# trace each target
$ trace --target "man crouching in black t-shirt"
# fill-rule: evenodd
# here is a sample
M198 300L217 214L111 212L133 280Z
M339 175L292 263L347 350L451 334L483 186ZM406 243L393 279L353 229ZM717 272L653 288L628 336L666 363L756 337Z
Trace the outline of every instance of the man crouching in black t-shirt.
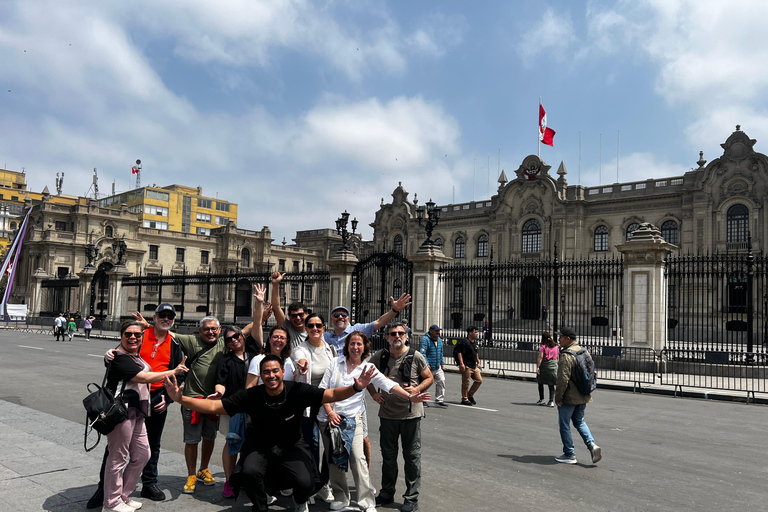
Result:
M174 378L166 379L165 386L171 399L190 409L206 414L229 415L245 412L251 419L253 426L247 430L241 458L230 480L235 493L242 487L252 502L254 511L267 512L267 491L274 495L277 489L292 488L297 512L308 512L307 500L322 487L315 463L302 435L301 427L304 410L308 407L318 408L322 404L340 401L366 389L376 369L372 364L351 386L325 390L311 385L283 380L284 374L283 360L279 356L267 355L260 363L261 380L264 384L243 390L223 400L198 400L183 396Z

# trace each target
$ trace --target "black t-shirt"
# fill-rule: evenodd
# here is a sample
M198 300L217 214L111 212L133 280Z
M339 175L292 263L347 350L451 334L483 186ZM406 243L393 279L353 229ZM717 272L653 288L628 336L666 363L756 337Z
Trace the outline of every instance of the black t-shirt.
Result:
M471 368L477 368L477 350L475 346L469 339L465 338L459 341L459 351L462 355L463 362L466 367Z
M267 394L265 386L261 385L240 391L229 397L222 400L222 405L229 416L245 411L251 419L254 429L253 443L258 449L268 450L274 446L283 447L295 446L302 438L302 419L304 411L307 407L319 407L322 403L324 389L307 384L289 381L284 381L284 389L280 395L273 397Z
M115 357L110 366L106 386L109 389L116 395L120 393L120 391L123 387L123 382L128 382L143 370L143 365L136 361L135 357L125 353L116 352ZM126 388L123 394L124 401L130 407L140 408L139 403L139 395L135 390Z

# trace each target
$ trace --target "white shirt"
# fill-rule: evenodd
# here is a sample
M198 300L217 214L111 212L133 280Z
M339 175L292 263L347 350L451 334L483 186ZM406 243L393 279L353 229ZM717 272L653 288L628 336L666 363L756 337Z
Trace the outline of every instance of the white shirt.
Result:
M265 358L265 354L261 354L252 359L247 372L258 377L257 384L261 383L260 374L260 363ZM293 381L296 373L293 361L288 357L284 362L284 369L285 373L283 381Z
M363 371L368 367L373 365L364 362L355 368L351 373L347 373L347 366L345 357L341 354L332 364L325 373L321 382L320 387L326 389L350 386L354 384L354 379L360 376ZM337 414L347 417L353 417L364 407L365 391L356 393L350 398L332 404L332 408ZM371 381L376 387L388 392L397 384L392 380L386 377L376 369ZM328 421L328 416L324 407L321 407L318 416L318 421L324 422Z

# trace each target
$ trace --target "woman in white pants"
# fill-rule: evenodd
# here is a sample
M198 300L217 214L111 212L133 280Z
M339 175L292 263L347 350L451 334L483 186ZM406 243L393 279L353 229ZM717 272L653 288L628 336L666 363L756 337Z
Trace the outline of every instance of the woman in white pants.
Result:
M375 504L374 489L371 483L366 459L363 448L363 417L364 393L358 393L350 398L333 404L324 404L317 417L323 433L327 425L336 426L340 425L343 417L355 420L355 432L349 456L349 469L352 473L357 491L357 504L364 512L375 512ZM364 362L370 354L371 344L366 335L360 332L353 332L346 338L343 352L327 370L319 386L324 389L348 386L361 374L368 365ZM329 460L330 480L335 500L330 505L331 510L342 510L350 505L350 493L344 472ZM428 392L412 395L376 370L371 380L374 386L412 402L426 402L430 397ZM328 437L324 435L323 440L326 445L326 454L330 450Z

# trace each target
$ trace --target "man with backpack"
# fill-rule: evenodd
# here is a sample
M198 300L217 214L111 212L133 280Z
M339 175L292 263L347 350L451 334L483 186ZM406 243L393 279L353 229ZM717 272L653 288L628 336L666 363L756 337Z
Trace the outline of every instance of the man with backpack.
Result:
M589 428L584 420L586 404L592 401L591 393L595 388L594 362L588 352L577 344L575 330L569 327L564 327L560 330L559 343L561 348L558 363L558 375L556 387L555 400L558 407L559 425L560 434L563 445L563 454L554 458L558 463L573 464L577 463L570 426L571 421L590 451L592 463L596 463L602 458L601 449L595 442Z
M406 486L401 512L412 512L419 509L418 501L421 479L421 445L420 422L425 412L421 403L412 403L394 395L377 392L373 386L368 386L369 391L374 400L380 404L379 416L380 420L380 445L382 457L382 481L381 490L376 500L377 507L393 503L395 494L398 469L398 438L403 446L404 467ZM413 395L426 391L431 385L434 379L424 356L419 352L405 345L406 329L400 322L388 325L386 331L388 347L375 353L370 360L382 373Z

